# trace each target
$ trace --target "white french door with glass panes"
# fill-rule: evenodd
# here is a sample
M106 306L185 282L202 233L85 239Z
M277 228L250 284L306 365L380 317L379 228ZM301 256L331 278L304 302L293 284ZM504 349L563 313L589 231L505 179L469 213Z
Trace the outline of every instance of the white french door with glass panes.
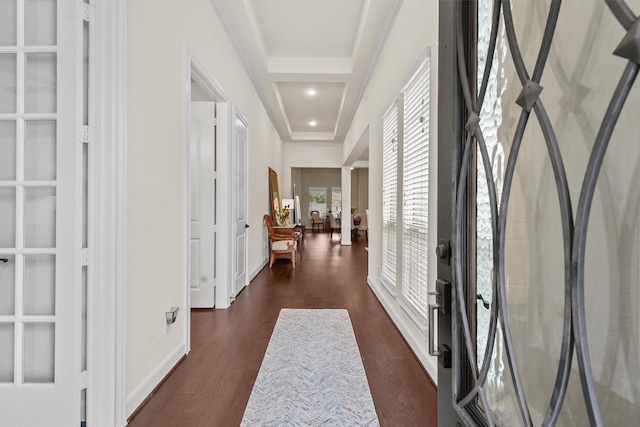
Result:
M83 73L82 58L83 22L79 3L71 1L39 0L0 0L0 364L0 426L78 426L81 419L82 355L83 241L83 141L78 136L83 122L82 97Z

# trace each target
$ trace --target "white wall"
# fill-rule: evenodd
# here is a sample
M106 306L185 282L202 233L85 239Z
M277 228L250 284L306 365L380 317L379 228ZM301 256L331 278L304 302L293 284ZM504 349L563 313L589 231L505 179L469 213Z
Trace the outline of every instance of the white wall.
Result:
M249 158L250 242L260 242L263 237L262 214L268 210L267 166L282 171L283 146L209 1L205 0L129 0L127 14L127 115L126 316L126 376L127 410L128 415L184 352L186 339L185 319L189 314L186 308L185 219L185 90L185 53L188 48L209 76L218 83L225 95L247 119L249 124ZM256 271L266 259L262 244L249 244L249 273ZM174 306L181 307L177 321L166 334L164 313Z
M364 213L368 206L369 189L368 186L368 168L356 168L352 170L351 189L351 207L357 208L358 212Z
M284 145L284 155L283 174L279 174L281 195L284 197L291 197L292 182L291 177L291 168L339 168L343 165L342 148L341 144L325 143L288 143Z
M294 168L291 173L297 178L291 181L296 184L296 191L300 198L302 221L310 228L309 187L324 187L327 191L327 210L331 209L332 203L332 199L331 195L333 187L341 187L342 183L341 178L341 172L340 168Z
M433 379L437 381L436 360L428 355L427 338L404 313L400 306L381 285L378 279L381 263L382 124L381 118L387 106L400 91L402 85L414 68L419 58L429 46L431 50L431 109L430 126L432 163L430 181L432 187L430 204L434 209L434 213L430 215L430 247L435 247L437 219L435 214L436 198L435 186L437 169L435 165L437 158L436 147L437 121L438 41L438 2L429 2L422 0L405 0L402 5L379 59L345 140L343 158L348 159L361 137L369 129L369 215L368 219L369 233L369 262L368 279L371 286ZM435 258L430 258L429 263L430 274L429 283L435 283Z

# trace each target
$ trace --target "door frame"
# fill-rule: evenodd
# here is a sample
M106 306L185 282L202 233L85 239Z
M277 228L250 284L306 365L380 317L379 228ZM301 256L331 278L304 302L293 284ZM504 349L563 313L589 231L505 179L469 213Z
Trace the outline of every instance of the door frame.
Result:
M92 82L89 90L99 95L94 97L93 106L95 110L95 134L93 166L94 189L93 201L89 206L89 215L94 221L89 226L89 233L93 235L93 249L89 257L93 267L92 271L93 291L87 302L87 307L92 313L87 325L89 340L87 348L88 365L87 382L87 425L126 425L125 359L126 315L125 287L126 279L126 121L126 0L115 0L110 2L92 2L94 27L92 45Z
M439 37L440 45L438 51L438 144L437 237L451 242L452 249L462 236L455 236L455 199L453 195L457 193L458 183L458 172L461 166L463 143L462 137L463 121L463 109L457 64L456 32L458 27L457 8L457 1L439 0ZM456 305L455 292L451 292L451 300L444 302L448 309L446 313L438 312L437 328L438 350L443 352L449 349L449 354L438 356L438 424L442 426L468 425L469 420L465 423L455 409L455 402L461 394L461 387L464 381L459 372L452 368L460 357L457 352L464 348L460 335L453 327L452 317L457 315L455 309ZM449 263L437 262L437 278L455 286L456 282L450 248L448 255Z
M91 230L95 235L94 251L91 255L94 265L94 296L87 304L94 317L88 326L91 339L88 350L90 367L86 380L89 386L87 398L87 425L127 425L126 386L126 289L127 229L126 225L127 193L126 155L127 145L127 0L95 3L95 77L92 89L101 94L95 100L96 115L95 134L95 187L101 190L95 192L93 211L95 220ZM188 134L191 75L216 100L225 119L218 118L220 143L219 157L221 164L218 173L219 190L216 201L229 199L227 161L229 157L229 102L219 85L204 72L204 68L190 50L186 47L184 80L185 94L185 145L188 149ZM228 233L219 233L217 251L224 258L218 265L218 279L224 284L231 264L225 257L229 242ZM229 306L228 292L216 292L216 307L225 308ZM230 218L229 210L219 209L218 214L219 223L228 223ZM187 315L185 353L190 350L190 316ZM185 280L185 307L189 307L189 281ZM185 213L188 208L188 191L185 191ZM188 242L185 238L185 263L187 259ZM188 229L187 220L184 225Z

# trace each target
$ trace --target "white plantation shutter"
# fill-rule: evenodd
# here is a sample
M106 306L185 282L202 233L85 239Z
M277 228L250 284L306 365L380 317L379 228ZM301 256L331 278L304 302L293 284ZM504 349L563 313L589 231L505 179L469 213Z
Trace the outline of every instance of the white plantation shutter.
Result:
M398 153L398 105L397 100L383 116L383 172L382 195L382 255L381 278L384 283L392 288L396 288L397 241L396 237L398 224L397 201Z
M427 272L428 250L429 146L429 105L430 61L428 57L409 81L403 90L404 96L403 110L404 114L403 168L402 247L402 292L403 300L416 310L420 320L426 321L427 309L427 291L428 279Z

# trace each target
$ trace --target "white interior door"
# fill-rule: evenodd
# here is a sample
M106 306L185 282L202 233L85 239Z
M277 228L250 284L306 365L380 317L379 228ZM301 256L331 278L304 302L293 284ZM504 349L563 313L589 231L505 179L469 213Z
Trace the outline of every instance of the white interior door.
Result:
M82 122L81 106L82 102L82 19L79 15L76 2L43 0L39 1L0 1L0 424L10 426L79 426L81 417L81 369L82 229L82 141L77 141L78 129Z
M248 186L247 174L248 146L248 131L246 123L236 114L234 127L235 155L235 191L233 196L235 199L235 213L234 218L235 222L234 265L234 289L231 295L234 297L247 285L247 231L248 227L247 218L248 204L247 200Z
M190 212L190 246L189 251L191 308L213 308L215 303L216 219L216 200L215 115L215 102L191 102L190 141L190 191L191 195Z

